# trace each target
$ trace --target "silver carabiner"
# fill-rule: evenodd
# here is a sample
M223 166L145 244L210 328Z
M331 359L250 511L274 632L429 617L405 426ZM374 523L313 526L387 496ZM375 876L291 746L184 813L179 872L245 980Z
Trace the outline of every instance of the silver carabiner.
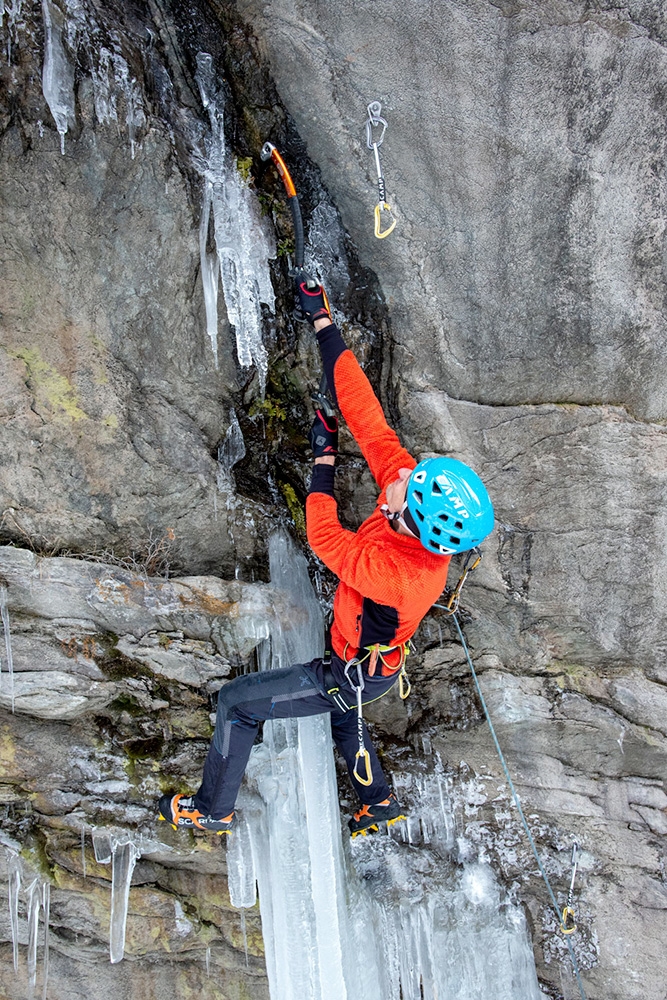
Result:
M368 119L366 123L367 143L368 148L371 149L378 147L382 144L387 127L387 122L381 115L381 104L378 100L369 104L367 108L368 114ZM378 128L383 128L377 141L373 139L373 128Z

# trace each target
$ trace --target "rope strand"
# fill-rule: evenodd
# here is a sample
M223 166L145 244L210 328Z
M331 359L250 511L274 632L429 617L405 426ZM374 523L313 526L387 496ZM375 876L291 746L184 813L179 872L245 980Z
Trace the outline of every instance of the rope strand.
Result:
M453 617L458 633L475 685L504 773L532 851L552 902L557 918L559 927L561 920L561 913L547 874L545 870L526 819L510 773L496 734L487 705L483 696L476 671L456 613ZM567 936L566 940L573 968L582 999L587 1000L576 957L571 940Z

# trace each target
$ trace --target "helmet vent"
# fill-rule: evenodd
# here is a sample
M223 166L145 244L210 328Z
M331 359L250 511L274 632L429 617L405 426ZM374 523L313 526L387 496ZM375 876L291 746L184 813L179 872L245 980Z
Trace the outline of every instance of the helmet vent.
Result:
M413 496L415 499L419 504L423 504L423 494L419 491L415 490L414 492L413 490Z
M463 525L462 522L458 521L456 521L455 524L455 528L461 530L463 529Z
M425 519L424 514L419 510L417 508L414 513L422 523Z
M461 543L461 539L457 537L453 536L450 536L450 542L455 545L459 545Z
M432 533L437 536L439 536L442 534L441 529L437 527L433 527L432 529Z
M439 519L440 519L444 522L446 522L450 519L448 515L443 513L438 515Z
M438 483L434 480L432 484L432 495L442 495L442 491Z

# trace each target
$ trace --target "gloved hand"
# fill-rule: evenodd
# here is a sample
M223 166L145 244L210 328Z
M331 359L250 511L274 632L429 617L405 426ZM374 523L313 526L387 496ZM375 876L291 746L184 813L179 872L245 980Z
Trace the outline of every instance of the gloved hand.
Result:
M319 406L316 410L316 416L308 436L311 447L315 458L326 456L336 456L338 452L338 419L326 402L324 406Z
M299 304L304 316L312 326L317 319L326 318L331 321L329 301L325 291L315 280L302 273L298 280L298 292Z

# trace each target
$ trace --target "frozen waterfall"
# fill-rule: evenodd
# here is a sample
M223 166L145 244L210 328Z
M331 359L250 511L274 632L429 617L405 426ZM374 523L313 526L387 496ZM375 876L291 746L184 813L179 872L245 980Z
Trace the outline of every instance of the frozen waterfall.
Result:
M536 1000L540 997L531 946L522 911L504 899L490 867L479 860L457 865L454 813L457 805L440 767L421 782L403 776L401 790L420 814L421 846L415 847L394 836L359 837L351 844L342 832L328 716L265 723L263 743L253 749L246 779L239 798L239 823L227 849L231 904L241 908L254 905L257 883L272 1000L343 1000L361 995L371 1000L512 1000ZM265 667L275 668L322 654L322 616L308 577L305 558L283 534L269 542L272 586L287 592L292 606L299 609L289 622L283 618L265 644ZM409 841L411 827L404 823L403 838Z
M235 331L238 359L241 366L255 365L259 376L260 394L264 393L268 368L268 355L262 340L262 302L273 312L275 299L267 260L275 256L273 239L262 219L258 201L238 171L234 159L226 147L224 131L224 107L216 81L211 54L200 52L197 58L198 69L196 76L203 105L209 115L210 134L204 138L205 159L198 165L205 179L200 227L200 256L206 315L206 324L216 367L218 363L217 333L218 329L218 283L221 279L228 320Z

